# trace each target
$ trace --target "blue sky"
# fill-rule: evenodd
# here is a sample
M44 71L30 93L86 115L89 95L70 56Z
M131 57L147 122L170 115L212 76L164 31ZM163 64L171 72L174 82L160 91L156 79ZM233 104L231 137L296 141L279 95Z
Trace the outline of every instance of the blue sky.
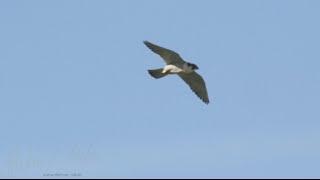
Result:
M224 177L252 178L283 177L320 177L320 115L319 110L320 94L320 46L319 1L260 1L256 0L248 1L180 1L176 0L150 1L145 0L75 1L5 1L0 1L0 133L1 140L0 157L0 177L45 177L49 175L96 177L164 178L169 177ZM211 103L207 106L197 98L181 79L174 76L156 80L148 75L147 70L163 66L163 61L143 45L144 39L176 51L186 60L198 64L200 73L206 81Z

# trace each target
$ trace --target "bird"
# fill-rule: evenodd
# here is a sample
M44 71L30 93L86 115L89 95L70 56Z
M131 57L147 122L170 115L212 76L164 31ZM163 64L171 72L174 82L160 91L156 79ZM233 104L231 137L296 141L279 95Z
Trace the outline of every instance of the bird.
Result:
M148 72L153 78L158 79L164 77L168 75L173 75L175 74L179 76L190 88L205 104L209 104L209 99L207 90L205 82L203 78L195 71L199 69L197 65L183 60L179 54L172 50L164 48L160 46L154 44L148 41L143 41L144 44L153 52L157 54L164 60L166 64L163 68L153 69L149 69Z

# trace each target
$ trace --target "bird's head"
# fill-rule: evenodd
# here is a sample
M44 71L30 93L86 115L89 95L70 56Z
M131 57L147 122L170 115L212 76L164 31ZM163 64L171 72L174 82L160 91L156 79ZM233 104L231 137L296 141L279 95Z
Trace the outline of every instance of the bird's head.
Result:
M188 66L193 70L198 70L199 69L197 65L192 63L187 63Z

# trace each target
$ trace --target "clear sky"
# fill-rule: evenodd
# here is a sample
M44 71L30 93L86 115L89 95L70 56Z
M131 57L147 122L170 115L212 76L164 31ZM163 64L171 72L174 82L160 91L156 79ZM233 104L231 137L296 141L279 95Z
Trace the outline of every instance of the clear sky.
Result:
M145 0L75 1L25 1L2 0L0 6L0 177L36 177L57 176L106 177L156 178L177 177L212 177L264 178L271 177L320 177L320 69L320 1L294 0L245 1L165 0L157 1ZM186 60L199 65L198 71L206 81L211 103L207 105L197 98L182 80L174 76L156 80L147 74L147 69L157 68L164 65L163 61L143 45L143 39L178 52Z

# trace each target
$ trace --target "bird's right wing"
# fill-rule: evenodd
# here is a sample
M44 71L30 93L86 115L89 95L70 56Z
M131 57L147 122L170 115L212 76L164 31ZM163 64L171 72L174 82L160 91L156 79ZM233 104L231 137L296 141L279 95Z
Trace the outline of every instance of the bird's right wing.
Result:
M144 41L144 44L151 50L155 53L159 55L163 58L167 65L168 64L173 64L184 63L184 61L180 56L179 54L171 50L158 46L147 41Z
M195 72L191 72L193 73L179 73L178 75L188 84L191 89L204 103L208 104L209 102L208 94L207 91L206 87L205 82L201 76L197 73Z

